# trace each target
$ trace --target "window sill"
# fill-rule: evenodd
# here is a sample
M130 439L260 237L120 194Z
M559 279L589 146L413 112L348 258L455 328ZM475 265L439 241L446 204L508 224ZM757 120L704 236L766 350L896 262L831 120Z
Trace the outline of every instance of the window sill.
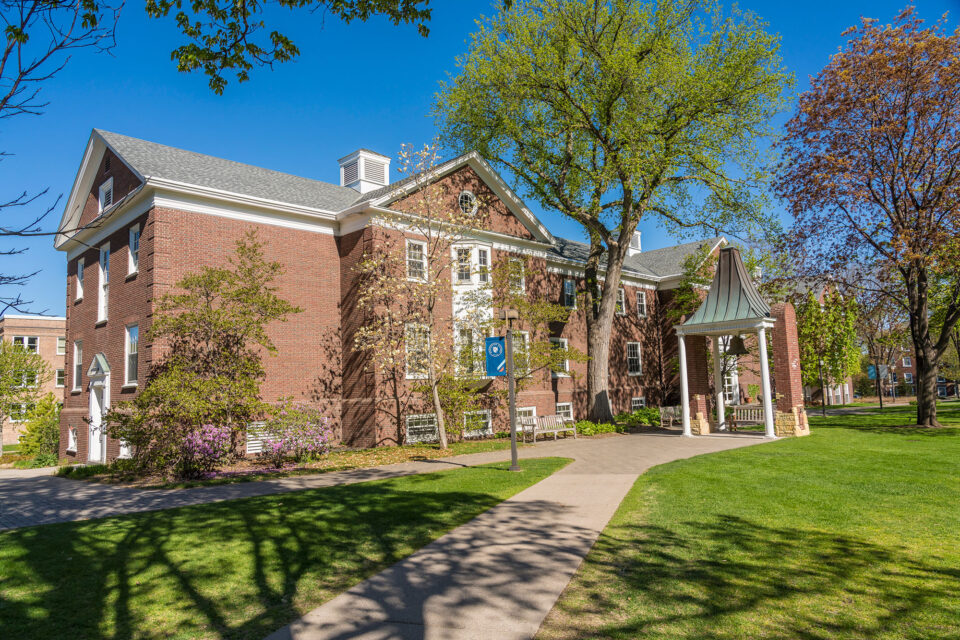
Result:
M138 388L138 384L137 382L133 382L131 383L127 383L123 385L122 385L121 389L127 390L128 389L134 389Z
M65 453L69 454L73 454L76 455L77 451L77 449L76 448L70 449L69 448L65 450Z
M60 389L66 388L65 387L65 385L55 385L55 388Z
M103 319L97 321L94 326L97 327L105 326L107 322L107 319Z
M75 388L71 389L70 393L74 395L82 393L82 388Z
M129 281L135 279L137 276L139 272L138 271L134 271L132 272L127 274L125 278L125 281Z
M554 379L570 378L571 377L569 373L560 373L552 372L550 376Z
M635 377L639 377L643 375L642 370L641 372L629 373L628 371L628 376Z
M77 304L82 302L83 301L83 297L82 296L74 299L74 304Z

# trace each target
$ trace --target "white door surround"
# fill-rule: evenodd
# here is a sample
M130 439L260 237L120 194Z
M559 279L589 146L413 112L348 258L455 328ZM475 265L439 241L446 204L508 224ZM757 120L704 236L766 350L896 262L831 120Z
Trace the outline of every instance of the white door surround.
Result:
M88 462L106 463L106 448L107 440L103 422L103 417L109 407L110 369L104 356L101 352L95 356L88 371L89 383L89 399Z

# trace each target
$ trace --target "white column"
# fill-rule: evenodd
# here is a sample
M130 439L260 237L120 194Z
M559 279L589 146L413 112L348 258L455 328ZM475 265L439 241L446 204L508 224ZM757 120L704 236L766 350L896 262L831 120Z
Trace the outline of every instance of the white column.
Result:
M774 418L771 395L771 387L769 375L768 357L765 330L765 328L760 327L757 332L758 337L760 356L760 372L762 387L762 393L764 410L765 430L765 436L769 438L775 438L774 422Z
M717 418L718 429L722 431L726 431L725 412L725 404L724 383L722 375L721 360L721 354L719 346L720 340L720 336L712 336L713 348L713 364L715 383L716 398Z
M687 374L687 367L685 341L683 334L678 334L679 357L680 365L681 393L682 423L683 435L688 437L692 436L690 423L689 392Z

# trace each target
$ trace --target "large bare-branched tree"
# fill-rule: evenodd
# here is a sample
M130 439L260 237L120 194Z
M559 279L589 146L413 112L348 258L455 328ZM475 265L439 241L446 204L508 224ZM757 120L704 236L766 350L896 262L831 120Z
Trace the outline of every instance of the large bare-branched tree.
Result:
M804 270L811 275L828 274L854 287L872 291L894 301L906 312L916 359L918 391L917 424L936 425L936 381L938 364L949 344L950 333L960 318L960 279L955 275L960 264L960 32L946 33L944 19L926 29L910 7L885 27L870 18L844 33L852 37L812 81L811 89L802 95L782 145L783 158L776 187L795 215L794 249ZM931 326L931 290L947 287L940 297L942 320L936 331Z
M754 231L768 222L756 190L765 180L757 144L768 132L769 117L781 108L781 93L790 81L779 62L779 39L751 14L732 11L724 15L713 3L690 0L647 2L639 0L525 0L479 25L466 54L458 62L459 74L441 90L436 109L448 143L462 150L474 149L516 176L527 195L581 224L591 245L585 269L585 300L589 360L587 378L589 415L592 420L606 421L612 418L608 395L609 341L623 264L631 237L641 219L653 218L674 231Z

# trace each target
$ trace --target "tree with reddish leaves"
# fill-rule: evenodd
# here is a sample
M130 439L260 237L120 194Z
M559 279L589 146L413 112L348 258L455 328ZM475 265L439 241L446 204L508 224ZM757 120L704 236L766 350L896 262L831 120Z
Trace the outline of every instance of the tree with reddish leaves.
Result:
M895 18L892 24L882 26L870 18L843 33L851 38L811 82L811 89L802 95L781 144L782 159L775 186L796 217L790 245L806 275L828 275L851 287L885 297L906 311L916 359L918 389L917 424L936 426L936 381L938 366L960 317L960 172L960 31L946 32L945 17L927 28L911 6ZM931 327L935 291L942 323Z

